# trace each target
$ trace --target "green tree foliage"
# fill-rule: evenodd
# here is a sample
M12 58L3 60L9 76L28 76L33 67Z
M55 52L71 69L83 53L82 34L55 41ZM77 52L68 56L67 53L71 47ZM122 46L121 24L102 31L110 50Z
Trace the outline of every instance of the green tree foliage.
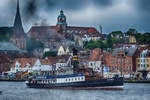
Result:
M88 49L92 49L92 50L96 48L103 48L101 49L106 48L105 44L101 41L100 40L96 41L90 40L87 44L86 42L85 48Z
M0 27L0 41L9 41L10 37L10 35L12 32L12 28L8 27Z
M133 35L137 34L137 30L135 29L131 28L125 33L128 35Z
M145 43L150 43L150 33L144 33L142 37L142 42Z
M41 42L36 40L32 38L29 38L27 41L27 50L30 52L37 48L43 48L43 46L44 48L43 43L41 43Z
M7 33L4 34L0 33L0 41L9 41L10 37L11 36Z
M57 53L53 51L48 51L50 52L45 52L43 56L43 58L51 56L52 57L56 57L57 55Z
M107 36L107 44L106 42L107 48L113 48L113 40L110 34Z
M109 34L115 35L119 35L122 36L123 35L122 31L114 31Z

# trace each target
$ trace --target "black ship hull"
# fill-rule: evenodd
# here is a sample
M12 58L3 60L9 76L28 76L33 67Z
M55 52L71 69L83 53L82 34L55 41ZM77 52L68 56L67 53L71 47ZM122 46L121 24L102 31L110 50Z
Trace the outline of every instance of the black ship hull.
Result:
M75 90L73 89L77 90L75 89L79 90L77 89L82 90L98 90L96 89L101 90L99 89L106 90L123 90L123 79L121 78L117 79L108 79L92 80L84 81L80 82L64 83L48 83L50 84L46 83L45 84L43 83L26 83L26 85L30 88L40 88L55 89L71 89Z

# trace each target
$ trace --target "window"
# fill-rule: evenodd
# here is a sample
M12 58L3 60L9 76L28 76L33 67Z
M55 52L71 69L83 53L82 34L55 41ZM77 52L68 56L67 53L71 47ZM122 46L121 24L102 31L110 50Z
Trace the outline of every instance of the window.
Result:
M147 64L147 67L149 67L149 64Z
M116 60L114 60L114 64L116 64Z
M138 61L139 62L140 62L139 58Z
M149 62L149 59L147 59L147 62Z
M129 64L131 64L131 60L129 60Z
M113 65L113 61L112 59L112 63Z
M129 64L129 62L130 61L126 60L126 64Z
M138 67L140 67L140 64L138 64Z
M80 80L80 77L77 79Z
M119 65L120 61L118 58L118 63Z
M92 63L89 64L92 66Z
M122 58L122 63L123 65L124 61Z

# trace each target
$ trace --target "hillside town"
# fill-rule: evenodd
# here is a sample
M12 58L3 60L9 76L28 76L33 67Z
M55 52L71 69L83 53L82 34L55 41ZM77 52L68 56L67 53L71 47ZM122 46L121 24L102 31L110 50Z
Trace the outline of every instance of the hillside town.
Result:
M58 14L57 21L56 25L52 26L32 26L26 34L24 30L20 12L19 1L17 4L16 15L14 21L14 25L11 27L0 27L0 79L27 79L40 72L52 72L55 70L57 71L56 75L67 74L72 74L73 72L72 68L73 68L72 64L73 56L73 48L76 48L78 52L78 58L79 68L92 69L95 73L99 74L103 73L104 77L111 77L117 74L121 75L127 79L150 80L150 33L144 33L142 34L137 32L136 29L130 29L126 32L116 31L106 34L103 33L103 28L100 24L99 29L89 26L90 27L78 26L69 26L67 22L68 21L64 11L62 9ZM69 70L66 73L65 70Z

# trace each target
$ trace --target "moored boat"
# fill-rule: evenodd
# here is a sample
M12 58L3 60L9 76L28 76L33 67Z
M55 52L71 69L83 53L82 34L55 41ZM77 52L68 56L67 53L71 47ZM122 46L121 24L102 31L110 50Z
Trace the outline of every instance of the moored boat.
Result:
M51 76L36 76L33 80L27 81L26 80L26 85L30 88L40 88L57 89L83 89L87 90L85 89L91 90L100 89L113 90L111 89L116 90L122 90L124 86L123 85L123 78L116 77L108 79L101 79L91 80L87 80L84 74L73 74L71 75L67 75Z
M57 72L57 70L52 71L53 74L46 75L47 72L43 74L44 73L40 73L40 75L35 76L32 80L26 81L26 85L30 88L39 88L56 89L74 89L95 90L99 89L112 90L123 90L124 86L123 85L123 78L118 76L116 76L112 78L104 78L103 75L103 68L102 71L102 76L98 75L100 74L93 73L95 72L91 69L83 68L84 67L80 68L78 65L78 61L77 50L74 49L72 60L72 62L73 68L70 67L72 71L71 70L72 74L67 74L59 75ZM67 70L63 71L66 72Z

